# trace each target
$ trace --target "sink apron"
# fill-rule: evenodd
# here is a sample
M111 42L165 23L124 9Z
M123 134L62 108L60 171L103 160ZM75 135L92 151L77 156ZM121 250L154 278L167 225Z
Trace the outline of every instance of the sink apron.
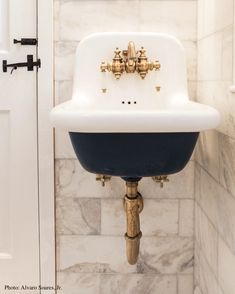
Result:
M198 138L199 133L195 132L191 133L82 133L70 132L70 137L76 154L82 166L89 172L97 174L105 174L113 176L118 176L128 180L144 177L148 177L160 175L166 175L176 173L183 169L189 160L191 156Z

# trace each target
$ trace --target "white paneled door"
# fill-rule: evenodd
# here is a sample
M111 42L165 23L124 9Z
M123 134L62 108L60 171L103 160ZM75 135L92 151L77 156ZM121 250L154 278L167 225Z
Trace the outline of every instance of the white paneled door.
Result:
M40 282L39 242L38 191L37 118L37 68L29 72L26 67L16 69L11 73L12 67L7 68L7 72L3 72L2 61L6 60L7 64L27 62L27 55L32 55L35 62L37 58L37 45L28 45L14 44L12 39L37 38L37 0L0 0L0 293L40 293L40 291L25 290L22 286L29 287L38 286ZM14 287L20 288L13 291Z

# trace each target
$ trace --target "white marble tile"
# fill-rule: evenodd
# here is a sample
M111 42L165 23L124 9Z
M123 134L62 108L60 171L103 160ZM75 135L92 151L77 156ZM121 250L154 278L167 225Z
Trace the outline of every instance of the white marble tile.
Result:
M140 254L138 262L137 267L138 272L147 273L175 274L176 273L192 273L193 269L193 242L192 238L172 237L164 237L160 238L152 237L143 237L141 240L140 250Z
M221 288L219 284L218 288L219 286L218 293L219 294L225 294L223 290Z
M101 293L99 292L100 284L100 276L97 274L91 273L93 274L83 274L85 273L79 274L81 273L68 272L64 271L66 272L57 272L57 284L63 289L57 292L63 294L88 294Z
M188 81L188 87L189 99L193 101L196 101L197 97L197 82L195 81Z
M101 202L101 234L104 235L116 235L123 236L126 231L126 217L123 206L123 199L102 199Z
M59 236L59 245L57 259L58 268L60 271L69 270L74 272L93 273L136 273L136 266L129 265L126 259L126 246L124 237L100 236Z
M210 36L199 41L198 42L198 79L199 81L204 80L221 80L222 76L222 43L223 35L222 31L217 33Z
M214 275L206 261L203 255L201 255L200 260L200 287L202 291L203 294L219 294L219 288L216 276Z
M56 189L57 197L62 197L87 198L105 198L110 197L119 198L123 198L125 191L125 182L121 179L117 177L112 177L111 181L106 183L104 188L99 181L96 181L96 175L90 173L84 170L76 158L75 160L56 160Z
M199 287L197 285L194 291L194 294L202 294L202 293Z
M235 207L235 199L229 194L228 194L226 190L221 187L220 194L219 192L218 211L219 218L218 220L219 232L220 234L226 242L230 248L235 254L235 213L234 215Z
M59 100L59 81L55 81L55 79L53 83L54 89L54 104L57 105Z
M222 80L226 80L229 81L233 79L233 35L234 37L233 30L233 25L231 24L230 26L223 30L222 43Z
M222 289L225 294L234 294L235 284L235 280L234 276L235 270L235 256L221 238L219 238L219 249L218 253L219 259L219 282Z
M80 40L91 33L113 31L138 31L139 25L139 1L135 0L130 1L120 0L110 1L100 0L92 1L64 1L61 3L60 20L60 36L61 40Z
M217 232L205 214L197 204L196 204L195 208L196 216L196 233L195 235L196 241L199 246L198 250L200 250L200 254L204 254L205 257L208 263L215 275L216 276L217 276L218 270L218 234Z
M205 34L204 30L205 24L205 11L204 6L205 0L197 0L197 39L198 39L202 38Z
M193 275L179 275L178 278L178 294L193 294L194 286Z
M63 42L59 41L61 42L55 42L55 80L72 80L73 76L74 66L75 57L75 53L78 43L79 42Z
M144 236L160 236L177 235L178 231L178 221L179 217L178 212L179 212L178 207L178 200L168 200L144 199L144 208L140 216L141 220L141 229Z
M215 179L219 180L219 171L220 173L219 164L219 145L218 132L214 130L209 130L211 131L201 132L197 144L195 156L195 160L209 172Z
M170 34L182 40L196 40L196 26L197 6L196 1L157 1L145 0L140 2L140 31L148 31L166 33Z
M59 293L66 294L75 294L79 293L84 294L105 294L109 293L116 294L161 294L177 294L176 276L159 275L131 274L127 275L113 274L86 274L76 273L68 271L62 272L57 272L57 282L62 288Z
M101 206L100 199L82 198L78 198L64 197L62 198L57 198L56 205L56 228L57 234L68 235L95 235L100 234L101 222Z
M58 159L76 159L76 155L72 146L72 144L70 140L68 132L64 130L60 129L56 128L58 129L55 129L55 158Z
M219 219L218 210L218 196L220 187L218 183L206 172L202 169L200 169L200 182L198 183L200 191L200 195L197 198L198 203L202 209L207 215L207 216L212 223L218 231L218 217Z
M200 189L201 191L201 166L196 162L195 161L194 180L194 197L195 201L200 201L201 194ZM196 223L195 221L195 225L196 227Z
M172 276L162 275L155 275L149 274L147 275L143 274L115 275L109 274L111 275L101 275L100 294L106 294L110 293L115 294L158 294L176 294L177 292L176 280L176 276L170 275ZM179 294L184 294L183 292L179 292ZM191 294L190 292L186 294Z
M58 159L67 159L76 158L76 156L71 143L68 132L60 129L56 129L55 132L55 158ZM73 81L71 80L58 80L56 82L55 80L55 105L65 102L71 99L72 97L72 91ZM59 57L60 61L59 63L62 63L66 61L64 59ZM72 64L71 66L71 72L72 70ZM61 78L57 76L58 79L60 79ZM58 70L60 69L56 69L56 71ZM62 67L62 65L59 66ZM61 74L58 75L61 76Z
M182 41L182 44L185 50L186 57L187 71L187 76L188 80L192 81L196 81L197 77L197 43L193 41Z
M141 223L141 230L144 236L160 236L177 235L178 231L178 200L162 200L144 199L144 208L140 215ZM105 235L119 235L123 236L126 231L126 215L123 208L123 204L122 199L102 199L102 214L101 233Z
M65 102L69 100L71 100L72 96L73 86L73 81L67 80L63 81L60 81L56 83L58 84L57 87L56 100L57 104Z
M193 261L193 243L191 238L167 238L145 237L141 238L141 251L137 266L133 266L129 265L126 259L126 245L123 237L101 236L60 236L58 240L57 259L58 270L62 271L66 270L82 273L103 273L135 273L136 271L140 273L170 274L183 273L192 273Z
M216 108L219 112L221 116L221 120L220 124L217 129L217 130L234 138L235 138L235 100L233 96L229 90L229 87L232 83L232 81L200 81L198 84L197 91L198 97L197 101L210 105Z
M139 186L140 193L146 198L194 198L194 162L190 161L182 171L176 174L169 176L169 182L165 183L162 189L159 184L154 182L151 178L145 178L140 181Z
M206 212L208 217L211 221L220 234L229 246L232 251L235 252L235 213L234 215L235 207L235 201L234 197L229 194L224 188L205 172L201 169L201 185L200 198L199 203L204 212Z
M186 200L180 200L179 203L179 235L181 236L192 237L194 232L194 200L184 199Z
M199 1L198 12L198 19L200 24L198 27L198 35L199 39L222 29L232 24L233 20L233 0L226 0L226 5L224 1L216 0L201 0Z
M200 245L199 247L198 243L196 239L194 239L194 284L195 288L197 285L199 288L200 280L200 258L201 254Z
M235 145L235 140L227 136L220 133L219 135L220 165L220 181L225 188L235 197Z
M59 24L60 18L59 20L60 14L59 14L60 12L60 1L58 0L54 0L54 41L58 41L59 39Z

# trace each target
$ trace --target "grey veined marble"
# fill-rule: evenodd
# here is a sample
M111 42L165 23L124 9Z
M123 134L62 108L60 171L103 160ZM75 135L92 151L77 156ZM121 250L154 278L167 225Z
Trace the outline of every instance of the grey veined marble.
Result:
M159 238L150 237L141 239L140 256L137 265L137 271L143 273L156 273L161 274L184 273L192 273L193 269L193 242L192 238L184 238L180 237L172 238L168 237L164 238Z
M71 234L74 235L78 234L79 235L95 235L100 234L101 217L100 213L101 209L100 199L80 198L58 198L56 201L56 225L58 234L67 235Z

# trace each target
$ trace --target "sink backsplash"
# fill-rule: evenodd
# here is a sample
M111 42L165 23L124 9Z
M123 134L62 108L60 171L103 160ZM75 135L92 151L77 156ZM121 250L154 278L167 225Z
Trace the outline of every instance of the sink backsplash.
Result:
M72 99L76 100L78 106L83 108L95 106L97 110L97 105L102 109L104 108L115 107L119 109L135 109L142 108L152 109L164 104L184 101L188 98L187 82L186 61L185 50L179 41L175 38L166 34L148 33L121 33L114 32L91 35L83 40L79 45L77 49L74 66L75 70L73 88L74 86L74 94ZM118 47L120 51L127 50L127 44L131 41L135 44L135 53L143 46L146 51L146 56L151 62L159 61L160 65L160 70L149 71L143 80L137 72L131 73L124 72L118 80L112 72L100 72L101 62L107 62L111 63L114 57L114 50Z

